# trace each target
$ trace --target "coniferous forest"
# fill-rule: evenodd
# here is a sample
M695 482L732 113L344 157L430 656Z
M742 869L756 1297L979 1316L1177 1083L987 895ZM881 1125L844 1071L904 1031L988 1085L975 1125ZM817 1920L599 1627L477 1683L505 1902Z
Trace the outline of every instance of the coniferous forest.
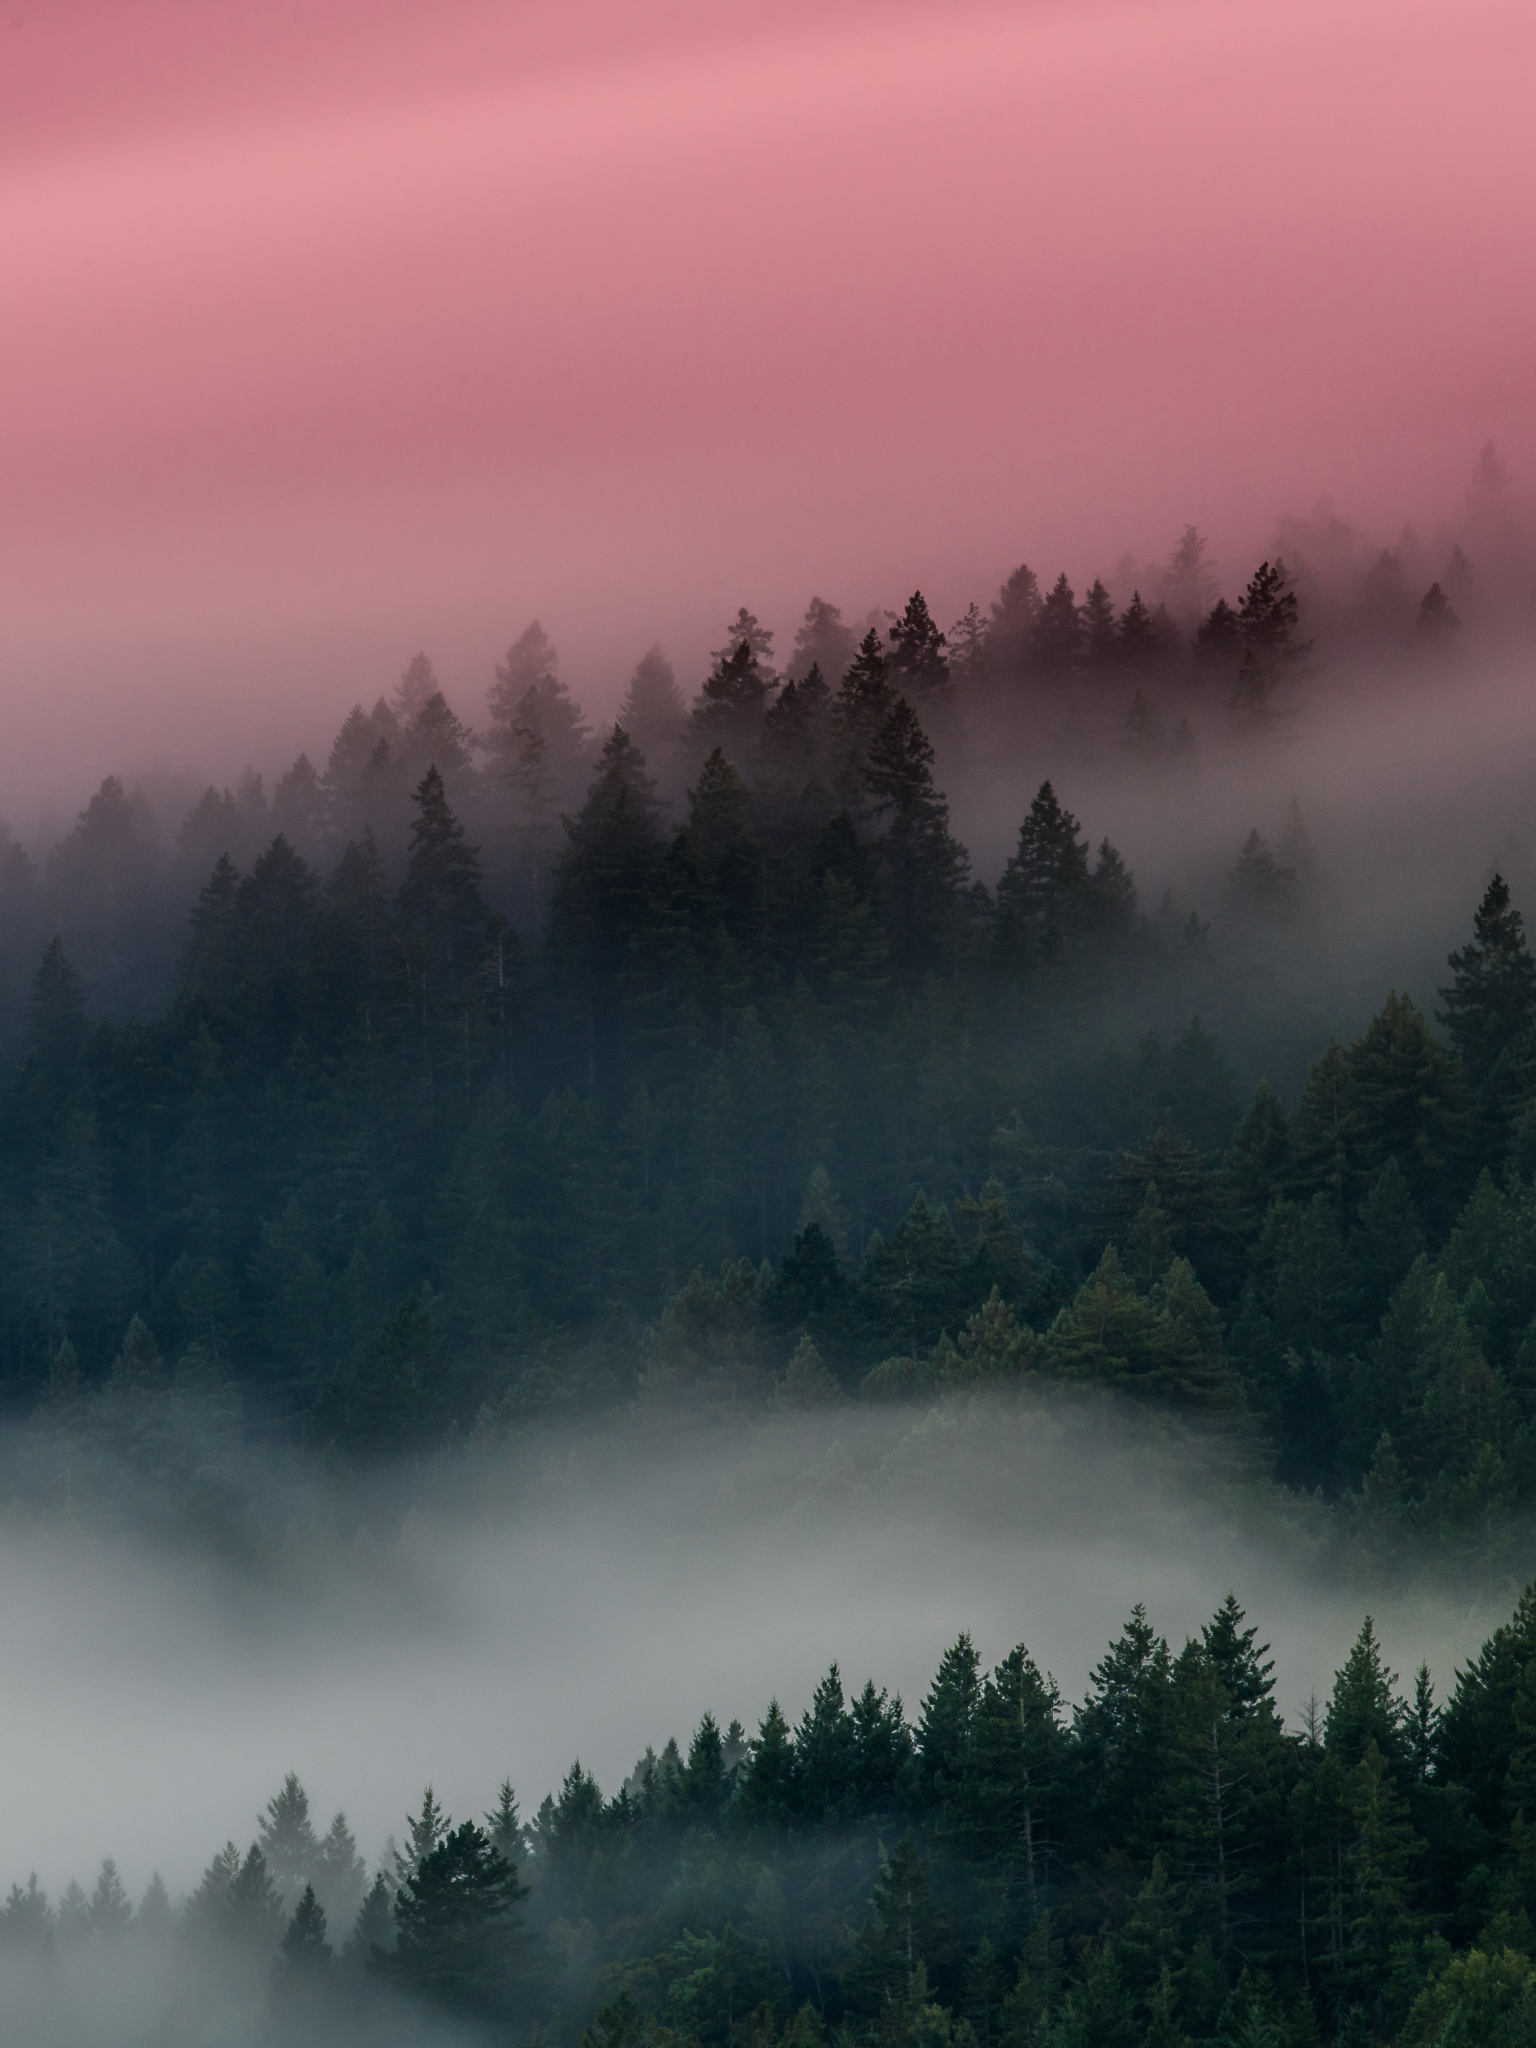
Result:
M369 1871L342 1817L320 1830L295 1777L176 1907L158 1881L135 1909L110 1858L91 1892L15 1884L0 1935L28 1971L178 1976L201 2017L168 2006L155 2041L195 2040L213 2009L243 2038L549 2040L566 2048L1032 2048L1536 2041L1536 1896L1527 1826L1536 1472L1536 969L1506 876L1489 869L1428 1001L1382 986L1364 1023L1338 1023L1304 967L1343 889L1295 802L1239 837L1207 902L1144 894L1107 818L1073 814L1090 762L1176 815L1203 754L1283 763L1321 679L1349 664L1454 690L1473 571L1458 550L1417 598L1386 555L1354 606L1309 617L1279 559L1221 599L1190 528L1148 600L1013 574L990 606L941 631L920 594L855 626L815 599L781 668L768 631L742 609L692 694L655 648L638 663L616 722L593 731L538 624L510 646L473 730L417 654L389 696L349 714L325 760L207 792L175 822L109 776L55 846L0 854L6 1072L0 1107L0 1487L13 1518L58 1513L261 1554L257 1465L391 1476L404 1503L460 1460L584 1423L740 1427L793 1409L827 1426L868 1408L1094 1403L1222 1445L1247 1488L1307 1515L1358 1578L1469 1573L1513 1616L1437 1704L1426 1668L1403 1692L1367 1621L1327 1700L1288 1725L1260 1635L1233 1598L1180 1648L1138 1607L1073 1705L1020 1646L989 1672L962 1634L917 1706L830 1672L797 1722L768 1702L754 1731L709 1716L607 1793L578 1765L526 1820L509 1784L484 1814L449 1819L429 1794L388 1860ZM1006 858L985 873L960 838L950 789L1012 788Z

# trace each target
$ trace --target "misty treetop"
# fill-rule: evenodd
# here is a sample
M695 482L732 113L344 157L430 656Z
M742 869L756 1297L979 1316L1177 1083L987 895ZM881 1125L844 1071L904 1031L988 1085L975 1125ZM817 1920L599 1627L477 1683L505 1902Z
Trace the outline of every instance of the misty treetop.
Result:
M1513 2048L1536 2030L1536 1904L1528 1845L1529 1673L1536 1656L1536 1586L1437 1704L1427 1667L1403 1690L1367 1617L1323 1701L1286 1720L1268 1647L1233 1596L1179 1648L1136 1606L1072 1708L1022 1643L988 1671L968 1634L957 1637L916 1706L831 1666L797 1719L770 1700L751 1731L705 1712L688 1743L645 1748L629 1778L608 1794L578 1760L525 1824L509 1782L484 1813L454 1820L428 1788L370 1875L341 1812L322 1830L292 1773L268 1802L246 1847L230 1840L176 1907L155 1875L135 1912L116 1859L51 1902L35 1877L14 1883L0 1913L0 1986L61 1997L76 1970L121 1983L157 2040L398 2040L541 2041L563 2048L852 2048L919 2041L937 2048L1234 2048L1234 2044Z
M921 595L857 628L816 598L781 673L769 631L743 607L689 705L659 649L639 661L620 724L594 735L534 624L499 663L482 733L451 711L425 654L412 659L390 701L350 714L320 772L301 757L268 798L257 777L195 805L169 863L156 854L141 807L110 777L39 877L17 852L0 875L6 948L30 959L0 1115L0 1396L42 1431L30 1484L85 1442L184 1488L174 1450L195 1415L220 1438L259 1428L350 1458L417 1456L591 1406L787 1407L1005 1391L1120 1394L1206 1417L1293 1488L1319 1492L1384 1559L1422 1534L1467 1542L1508 1572L1535 1492L1536 969L1505 882L1491 881L1432 1019L1400 992L1347 1044L1288 992L1275 962L1310 939L1323 882L1300 808L1237 846L1219 903L1147 907L1109 835L1086 831L1051 779L1020 793L1012 842L990 887L956 835L939 765L996 743L1007 706L1066 705L1071 722L1140 706L1124 744L1167 730L1171 763L1207 706L1254 728L1317 658L1283 566L1263 563L1232 608L1218 600L1190 529L1152 606L1014 573L991 608L941 632Z

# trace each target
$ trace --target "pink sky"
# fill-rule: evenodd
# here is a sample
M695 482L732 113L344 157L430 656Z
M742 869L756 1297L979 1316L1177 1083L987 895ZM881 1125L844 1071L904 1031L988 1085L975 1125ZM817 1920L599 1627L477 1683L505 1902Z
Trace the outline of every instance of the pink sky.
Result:
M923 585L946 621L1023 559L1081 582L1125 550L1161 555L1186 519L1210 528L1232 581L1276 513L1327 493L1383 537L1451 505L1490 435L1529 478L1533 431L1536 17L1527 2L1078 0L1073 4L658 5L282 0L244 11L179 0L5 0L0 12L0 677L8 734L0 798L18 818L38 789L75 794L111 766L165 756L222 772L324 740L351 697L386 689L417 645L430 649L460 710L477 716L496 653L536 612L595 708L612 703L639 651L659 634L691 686L703 651L743 601L787 636L813 589L859 612Z

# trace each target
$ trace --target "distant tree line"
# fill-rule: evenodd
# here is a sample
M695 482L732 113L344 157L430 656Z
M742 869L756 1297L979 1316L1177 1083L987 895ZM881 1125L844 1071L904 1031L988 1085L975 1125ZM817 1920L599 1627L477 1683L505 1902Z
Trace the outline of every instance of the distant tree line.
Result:
M1536 2031L1536 1907L1528 1839L1536 1587L1437 1704L1425 1666L1404 1696L1367 1618L1330 1691L1287 1728L1275 1702L1274 1664L1234 1597L1177 1650L1136 1607L1072 1710L1022 1644L987 1671L966 1634L947 1651L914 1719L873 1681L851 1692L834 1664L796 1723L771 1701L753 1734L704 1714L687 1747L647 1748L629 1779L608 1796L578 1761L526 1826L509 1783L483 1818L452 1821L431 1792L370 1878L342 1814L321 1834L295 1776L269 1801L250 1846L228 1843L176 1908L156 1876L135 1913L111 1857L90 1892L72 1882L54 1905L33 1878L0 1908L0 1973L39 1969L53 1984L82 1960L137 1987L154 1963L175 1988L157 2039L273 2038L306 2041L419 2040L434 2021L459 2021L470 2040L580 2042L584 2048L848 2048L917 2041L939 2048L1239 2048L1239 2044L1516 2048Z

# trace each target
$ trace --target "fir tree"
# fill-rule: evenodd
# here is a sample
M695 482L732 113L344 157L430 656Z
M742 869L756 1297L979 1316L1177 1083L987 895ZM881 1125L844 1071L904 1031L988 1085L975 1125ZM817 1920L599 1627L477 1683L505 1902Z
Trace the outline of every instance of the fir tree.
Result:
M764 717L775 686L772 670L764 667L750 637L744 637L733 646L716 654L712 669L700 689L689 719L694 748L704 753L719 747L731 761L746 769L754 761L763 726Z
M795 633L794 651L785 671L787 681L802 681L814 667L831 683L842 677L851 665L856 655L857 641L853 630L844 622L839 608L819 597L812 597L802 623Z
M442 977L452 988L460 986L467 976L486 923L478 850L465 844L464 830L448 804L441 775L435 766L429 768L412 797L418 811L411 828L408 867L397 901L397 914L406 931L421 945L429 973Z
M1213 677L1235 680L1242 654L1243 630L1239 615L1225 600L1218 598L1195 634L1193 650L1197 665Z
M1042 674L1055 680L1065 679L1075 671L1081 658L1083 633L1082 620L1073 592L1063 571L1041 603L1036 617L1031 648L1031 664Z
M997 912L1000 937L1006 956L1024 963L1038 950L1048 956L1080 928L1090 889L1087 844L1079 838L1078 820L1059 803L1050 781L1043 782L1020 829L1018 848L1009 861L997 888Z
M876 849L892 926L896 959L911 974L935 962L954 911L968 863L963 851L949 833L948 805L933 783L934 750L910 704L901 697L870 746L864 777L873 814L882 827Z
M1536 1018L1536 965L1525 940L1522 914L1512 907L1509 886L1497 872L1489 882L1474 917L1474 933L1470 943L1448 956L1454 980L1438 991L1444 1006L1436 1015L1447 1030L1473 1089L1487 1092L1502 1059L1507 1065Z
M114 1859L109 1856L103 1862L87 1908L87 1919L91 1932L100 1939L115 1939L126 1931L133 1917L133 1912Z
M258 1818L258 1838L268 1867L277 1886L292 1898L312 1879L321 1849L310 1821L308 1797L295 1773L289 1772L278 1792L268 1801L264 1813Z
M395 1949L375 1952L375 1966L404 1990L470 2018L506 2022L519 1991L522 1959L518 1908L528 1890L477 1824L466 1820L421 1855L401 1885L394 1903Z
M687 711L670 662L666 659L659 645L653 645L638 663L619 710L617 721L643 755L660 764L671 754L687 724Z
M1241 663L1231 704L1240 726L1249 732L1261 732L1273 724L1280 712L1275 699L1286 677L1307 660L1312 644L1297 641L1298 601L1281 560L1263 562L1247 586L1237 616L1241 645Z
M1083 656L1086 666L1096 674L1102 675L1114 668L1119 647L1114 605L1101 579L1095 578L1079 610Z
M910 597L902 616L890 629L889 671L894 690L908 695L916 705L923 706L947 694L951 686L945 635L939 631L919 590Z
M1455 644L1455 638L1463 623L1437 580L1431 584L1421 599L1415 624L1415 631L1421 644L1437 653L1443 653Z

